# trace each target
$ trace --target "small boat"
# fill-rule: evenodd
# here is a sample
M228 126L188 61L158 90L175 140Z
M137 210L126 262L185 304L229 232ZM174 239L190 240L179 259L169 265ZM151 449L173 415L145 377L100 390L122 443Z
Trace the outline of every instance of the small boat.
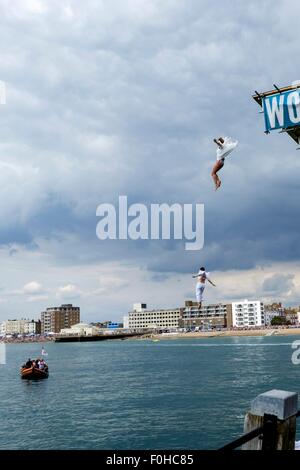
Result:
M29 380L36 379L41 379L48 378L49 374L49 371L47 365L44 369L40 369L36 367L30 366L32 367L21 367L20 370L20 374L22 379L31 379Z

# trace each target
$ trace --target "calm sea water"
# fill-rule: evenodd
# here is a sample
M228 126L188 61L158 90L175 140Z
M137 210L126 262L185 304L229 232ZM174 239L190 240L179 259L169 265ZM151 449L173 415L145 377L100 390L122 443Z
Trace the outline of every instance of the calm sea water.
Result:
M117 341L75 344L46 344L50 374L48 379L36 382L24 381L19 378L19 366L29 357L39 356L41 349L41 344L25 344L7 345L7 366L0 365L0 449L189 449L214 449L242 434L244 413L249 407L250 401L258 394L274 388L300 392L300 367L291 363L291 342L299 337L285 337L264 337L167 340L156 343L148 341Z

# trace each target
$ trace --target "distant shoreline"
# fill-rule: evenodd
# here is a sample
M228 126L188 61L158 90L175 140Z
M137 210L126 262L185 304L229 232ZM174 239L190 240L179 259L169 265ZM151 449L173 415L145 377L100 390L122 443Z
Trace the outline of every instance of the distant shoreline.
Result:
M269 336L287 336L300 335L300 327L296 328L266 328L262 329L240 330L209 331L200 332L202 331L184 333L180 332L176 333L155 334L142 336L136 336L125 338L128 340L154 340L191 339L196 338L200 339L222 337L245 337L262 336L260 337ZM26 344L41 343L54 342L54 337L40 337L38 338L8 338L0 339L0 343L11 344Z
M291 328L269 329L245 330L233 330L217 331L195 332L184 333L168 334L157 334L152 336L152 339L161 339L159 340L168 339L179 339L202 338L225 337L230 337L253 336L285 336L300 335L300 327L298 328Z
M40 343L53 342L53 338L47 337L40 337L38 338L0 338L0 343L11 344L27 344Z

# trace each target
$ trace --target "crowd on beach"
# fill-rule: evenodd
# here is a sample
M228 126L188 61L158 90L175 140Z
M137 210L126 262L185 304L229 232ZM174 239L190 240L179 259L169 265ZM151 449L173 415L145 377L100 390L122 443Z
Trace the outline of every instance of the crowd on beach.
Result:
M288 329L295 329L300 328L300 325L264 325L262 326L256 326L232 327L224 328L224 330L226 329L230 331L253 330L264 330L268 329L269 330Z
M54 337L50 336L34 335L36 336L21 336L23 337L11 335L13 336L6 336L0 337L0 342L9 343L24 343L43 342L54 341Z

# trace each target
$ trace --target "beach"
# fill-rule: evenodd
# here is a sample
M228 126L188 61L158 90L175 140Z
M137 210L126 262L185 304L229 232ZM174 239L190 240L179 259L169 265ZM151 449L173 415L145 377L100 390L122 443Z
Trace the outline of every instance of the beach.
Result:
M153 335L152 338L155 339L181 339L197 338L222 337L230 337L253 336L287 336L296 335L300 334L300 327L298 328L279 328L275 329L269 328L260 329L242 330L207 331L187 332L170 333Z

